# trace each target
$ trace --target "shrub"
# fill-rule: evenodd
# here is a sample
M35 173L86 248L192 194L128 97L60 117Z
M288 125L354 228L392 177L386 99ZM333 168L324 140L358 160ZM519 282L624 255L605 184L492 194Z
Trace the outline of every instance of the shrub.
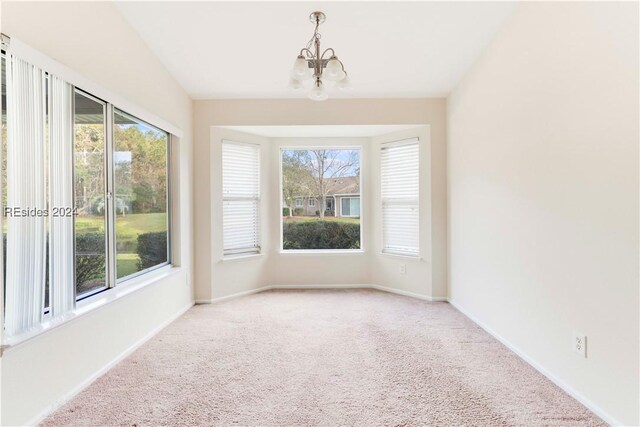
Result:
M360 249L360 228L359 224L333 221L309 221L307 222L292 222L283 224L283 249Z
M105 238L103 233L99 232L89 232L76 235L76 283L80 286L88 282L95 280L99 280L103 281L105 276Z
M167 261L167 236L166 232L152 232L139 235L137 241L137 251L139 259L138 264L138 269L143 270L165 262Z
M284 209L283 207L282 214L285 218L286 217L290 216L290 208L286 207Z
M303 208L302 208L299 207L294 209L294 215L299 216L301 216L302 215L304 211Z
M105 277L105 244L104 233L100 232L88 232L75 235L75 245L76 251L75 266L76 282L81 293L86 286L88 289L92 287L92 282L99 281L103 282ZM4 265L6 265L7 243L7 235L3 233L3 245ZM46 249L48 254L48 237L47 235ZM48 278L48 262L46 268L46 277ZM48 279L46 292L48 292ZM4 273L6 278L6 268Z
M123 253L133 253L137 251L138 238L137 231L133 230L128 230L121 229L117 231L116 248L118 252Z

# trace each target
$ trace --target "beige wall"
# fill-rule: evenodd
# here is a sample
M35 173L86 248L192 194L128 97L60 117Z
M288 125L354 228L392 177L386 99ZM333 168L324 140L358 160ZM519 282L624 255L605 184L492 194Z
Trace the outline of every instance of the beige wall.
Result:
M639 208L638 3L523 3L449 99L449 163L450 287L452 301L577 395L609 421L638 426L639 325L638 226ZM586 333L588 358L582 358L572 351L572 330Z
M267 215L269 223L263 234L265 256L269 258L269 269L263 270L264 257L226 263L220 262L212 251L212 245L217 245L211 221L221 222L212 215L218 203L215 177L220 175L218 161L212 149L219 143L218 126L311 125L428 125L430 163L424 169L429 171L430 183L424 190L431 199L430 214L424 218L430 223L426 228L432 230L430 240L425 243L433 257L419 269L407 269L419 278L414 287L409 284L403 288L403 277L399 275L399 260L384 261L389 277L398 277L398 282L385 279L384 284L423 296L446 297L446 104L444 99L370 99L366 100L329 100L320 104L303 100L206 100L194 101L194 178L195 226L198 231L195 236L195 258L196 300L206 301L267 285L367 285L372 283L376 259L374 214L363 219L365 238L365 253L344 255L283 255L278 253L279 247L279 146L292 142L285 139L273 138L269 144L271 148L263 180L269 183L268 210L275 215ZM373 197L375 190L375 169L367 176L366 164L363 168L364 193L371 188L371 197L364 196L363 202L374 212ZM363 161L373 161L374 140L354 142L363 146ZM232 284L223 277L237 278L236 272L253 277L241 283L237 280ZM329 144L341 144L332 139ZM307 140L308 145L319 141ZM428 286L419 280L429 281ZM341 142L349 145L355 141Z
M36 422L38 417L57 405L111 363L191 304L193 297L190 280L192 239L191 231L192 123L192 101L168 73L112 4L104 2L45 2L2 2L2 32L20 40L115 94L181 129L184 136L172 146L175 219L174 223L176 264L180 266L169 276L6 351L1 358L1 425L19 425Z
M375 191L370 196L375 207L381 206L380 191L381 180L380 175L380 148L383 143L418 137L420 146L419 207L420 216L419 227L419 236L420 254L419 258L395 256L382 253L383 242L382 233L382 209L373 209L371 237L373 249L370 260L371 273L375 280L375 284L415 295L426 295L439 299L444 299L447 294L446 281L443 276L439 277L446 267L445 258L434 257L433 246L437 246L439 236L433 232L437 225L436 204L432 202L433 192L432 178L434 165L431 159L433 147L429 125L418 129L398 132L372 138L372 147L370 160ZM405 266L405 273L401 274L400 266ZM446 247L441 249L446 251Z

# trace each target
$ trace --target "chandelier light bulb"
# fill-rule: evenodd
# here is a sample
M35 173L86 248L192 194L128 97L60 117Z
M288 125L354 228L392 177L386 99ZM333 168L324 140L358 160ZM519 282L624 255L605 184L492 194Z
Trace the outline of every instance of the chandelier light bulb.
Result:
M308 95L309 99L316 101L323 101L327 99L328 95L324 89L322 82L319 80L317 80L313 88L309 93Z
M303 77L306 73L307 75L308 67L307 62L303 56L299 55L295 61L294 63L293 70L294 74L298 76Z

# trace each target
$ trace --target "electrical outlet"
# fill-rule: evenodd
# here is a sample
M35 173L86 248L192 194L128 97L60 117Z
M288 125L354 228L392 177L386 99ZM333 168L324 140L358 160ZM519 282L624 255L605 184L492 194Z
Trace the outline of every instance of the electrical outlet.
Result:
M586 347L587 343L587 338L585 334L573 331L573 347L574 351L580 355L585 358L587 357Z
M405 275L406 273L406 265L405 263L401 263L400 266L400 274Z

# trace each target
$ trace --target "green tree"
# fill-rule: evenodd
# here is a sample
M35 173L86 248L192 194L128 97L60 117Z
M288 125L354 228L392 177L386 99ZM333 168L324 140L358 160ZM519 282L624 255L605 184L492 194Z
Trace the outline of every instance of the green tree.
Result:
M289 215L291 217L296 197L310 197L314 196L313 191L313 178L309 169L305 167L301 159L300 151L284 151L282 155L283 199L289 208Z
M300 150L300 160L303 167L310 172L312 179L314 192L318 195L320 202L319 212L321 218L324 218L324 209L326 205L326 199L329 192L332 188L332 182L337 178L349 176L353 176L357 172L359 175L359 152L356 150Z

